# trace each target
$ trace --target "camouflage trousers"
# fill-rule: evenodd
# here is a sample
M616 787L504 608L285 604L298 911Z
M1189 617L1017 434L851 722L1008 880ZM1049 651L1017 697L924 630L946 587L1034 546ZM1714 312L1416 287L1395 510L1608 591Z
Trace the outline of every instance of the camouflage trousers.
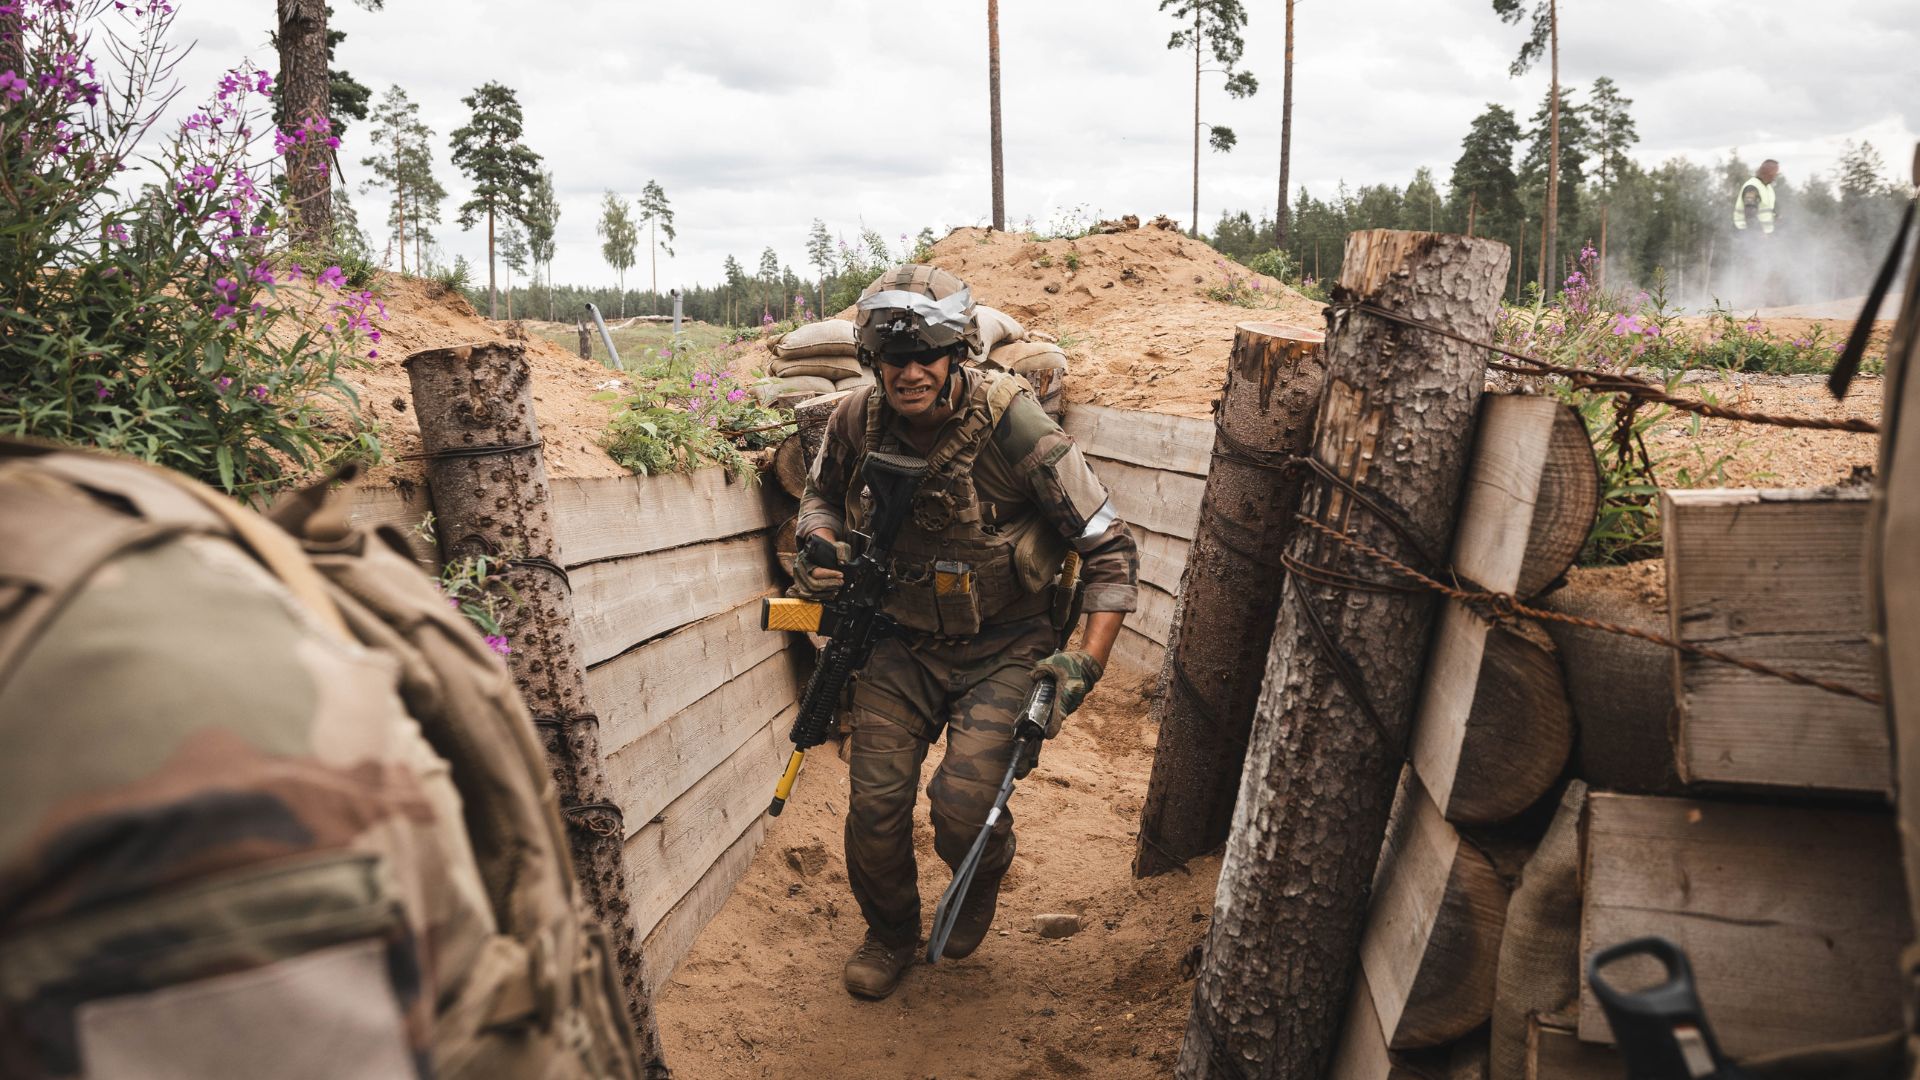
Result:
M869 928L891 945L911 944L919 939L921 909L912 832L912 813L929 744L945 729L949 748L928 787L935 851L951 868L960 864L983 826L1012 756L1015 721L1033 686L1031 666L1055 650L1057 637L1046 615L986 626L970 638L944 640L914 633L882 643L855 685L849 762L851 797L844 831L850 885ZM977 871L977 883L995 882L1010 866L1014 853L1012 816L1000 818Z

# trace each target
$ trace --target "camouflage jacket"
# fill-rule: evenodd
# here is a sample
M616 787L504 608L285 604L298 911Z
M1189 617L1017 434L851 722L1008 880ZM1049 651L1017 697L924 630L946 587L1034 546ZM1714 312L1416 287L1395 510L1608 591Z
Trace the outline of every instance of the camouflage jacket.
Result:
M312 555L263 520L228 505L224 510L154 469L83 454L0 456L0 1075L11 1077L623 1077L637 1074L631 1037L597 932L581 919L563 831L533 732L506 672L407 557L345 523ZM234 532L236 512L254 532Z
M941 427L927 460L932 467L915 500L914 513L895 544L896 585L887 610L911 629L961 637L988 623L1029 616L1044 608L1041 592L1068 546L1082 555L1085 611L1133 611L1137 596L1138 555L1133 538L1077 446L1047 414L1015 375L966 368L955 414ZM864 486L854 481L861 460L868 451L907 453L897 419L878 387L857 389L835 409L810 473L795 531L802 538L823 527L843 537L866 517ZM949 576L935 578L935 567L963 565L975 619L958 614Z

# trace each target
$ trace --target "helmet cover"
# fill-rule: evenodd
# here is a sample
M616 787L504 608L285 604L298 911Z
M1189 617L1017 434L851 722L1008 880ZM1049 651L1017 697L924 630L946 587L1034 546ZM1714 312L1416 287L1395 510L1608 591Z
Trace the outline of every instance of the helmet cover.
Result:
M968 286L946 270L922 264L903 264L885 272L865 289L856 306L854 318L856 339L862 359L868 361L888 353L921 353L964 346L968 352L977 351L981 339L974 322L974 307Z

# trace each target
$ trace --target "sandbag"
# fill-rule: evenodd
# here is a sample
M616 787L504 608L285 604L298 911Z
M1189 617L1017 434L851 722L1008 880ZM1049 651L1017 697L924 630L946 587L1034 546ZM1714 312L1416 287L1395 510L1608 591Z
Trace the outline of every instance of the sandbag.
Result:
M1510 900L1498 958L1495 999L1492 1011L1489 1080L1526 1080L1529 1017L1557 1011L1574 999L1579 992L1581 901L1579 828L1588 790L1581 780L1570 781L1544 838L1528 860Z
M752 388L758 401L764 406L771 405L777 398L803 392L809 397L833 392L835 387L830 379L812 376L799 376L761 379Z
M859 375L833 381L836 390L849 390L863 386L874 385L876 381L872 372L863 369Z
M975 354L976 358L990 354L998 345L1024 340L1026 331L1019 322L1003 312L984 304L976 304L974 319L981 341L981 350Z
M858 376L863 369L856 358L850 355L840 356L817 355L794 359L776 359L770 367L774 375L781 378L818 377L833 381Z
M1672 653L1664 647L1634 638L1556 622L1543 624L1560 655L1576 723L1575 773L1597 788L1643 794L1680 794L1685 788L1679 776L1670 731L1675 698L1672 683ZM1546 610L1627 626L1663 635L1668 632L1665 609L1620 581L1625 568L1575 569L1567 575L1568 583L1535 601Z
M787 360L821 356L857 356L857 350L854 325L850 320L828 319L803 325L768 342L768 347L778 359Z
M1007 344L1001 346L987 357L986 364L1000 369L1022 374L1032 371L1053 370L1065 370L1068 366L1066 354L1058 345L1046 342L1031 341Z

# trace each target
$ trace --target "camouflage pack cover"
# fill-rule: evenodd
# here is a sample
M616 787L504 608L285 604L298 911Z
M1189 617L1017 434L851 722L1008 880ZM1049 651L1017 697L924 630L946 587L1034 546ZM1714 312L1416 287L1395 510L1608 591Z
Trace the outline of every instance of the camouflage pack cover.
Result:
M137 463L0 442L0 1076L636 1077L636 1053L600 933L583 916L546 765L507 672L393 538L346 526L343 512L303 519L305 545L221 496Z

